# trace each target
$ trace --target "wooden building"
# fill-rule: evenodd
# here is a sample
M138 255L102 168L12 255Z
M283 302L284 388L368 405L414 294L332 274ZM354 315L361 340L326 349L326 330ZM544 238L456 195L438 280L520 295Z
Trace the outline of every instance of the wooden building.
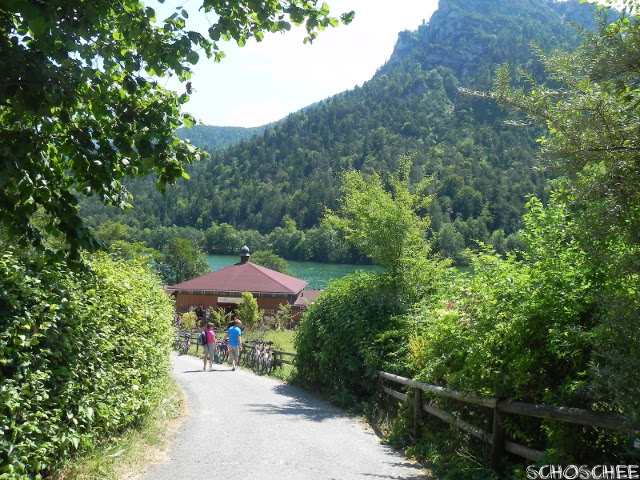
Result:
M184 313L190 311L199 311L204 312L212 308L217 309L221 307L228 311L234 310L242 300L242 292L250 292L257 301L259 308L265 310L265 315L273 315L284 305L289 303L292 307L292 311L298 319L306 307L316 298L318 291L304 289L309 283L305 281L249 262L250 255L248 247L244 246L241 250L240 262L230 266L191 280L167 287L166 291L175 297L175 304L177 313Z

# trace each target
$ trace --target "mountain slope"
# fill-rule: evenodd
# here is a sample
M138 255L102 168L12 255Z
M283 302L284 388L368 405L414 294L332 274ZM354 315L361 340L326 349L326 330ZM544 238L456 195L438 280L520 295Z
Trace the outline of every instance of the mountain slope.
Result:
M262 133L269 125L251 128L239 127L225 127L201 125L197 125L190 128L182 128L178 129L177 133L180 138L187 138L198 147L211 153L224 150L228 146Z
M502 125L507 116L494 103L460 94L458 86L482 90L491 88L495 68L505 61L542 73L530 42L536 42L543 48L574 48L581 37L570 21L592 26L593 8L573 2L473 0L441 0L437 13L416 31L401 33L393 56L366 85L336 96L293 115L263 133L234 145L190 169L191 182L182 182L160 200L149 191L136 191L135 214L154 218L162 225L196 226L203 229L214 223L226 222L240 229L256 229L265 234L281 224L285 215L293 219L300 230L316 226L326 206L336 207L340 172L348 168L385 173L395 170L399 154L414 156L412 179L416 182L425 175L433 176L432 192L437 196L430 210L435 231L442 231L440 248L452 256L451 247L473 246L476 241L487 242L497 230L499 237L518 230L527 195L544 196L545 174L537 169L535 138L541 133L531 129L516 129Z

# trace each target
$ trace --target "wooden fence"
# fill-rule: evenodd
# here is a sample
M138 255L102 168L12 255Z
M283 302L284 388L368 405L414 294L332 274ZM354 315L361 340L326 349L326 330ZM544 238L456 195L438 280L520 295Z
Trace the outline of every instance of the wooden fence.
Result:
M491 444L491 465L496 471L505 452L512 453L533 461L539 461L542 457L542 452L506 440L503 425L504 414L508 413L539 418L549 418L559 421L630 433L640 437L640 430L636 429L628 419L616 413L591 411L583 409L551 406L519 402L514 402L462 393L445 388L418 382L386 372L377 372L379 390L403 402L408 402L409 395L394 390L384 385L384 380L411 387L414 395L413 427L415 438L420 435L422 413L426 412L439 418L484 441ZM463 402L493 409L493 422L491 434L436 408L423 400L422 395L424 391Z
M285 360L284 357L285 355L291 357L295 357L296 355L297 354L293 353L277 350L273 350L274 358L274 364L276 367L281 366L284 364L293 365L293 361Z

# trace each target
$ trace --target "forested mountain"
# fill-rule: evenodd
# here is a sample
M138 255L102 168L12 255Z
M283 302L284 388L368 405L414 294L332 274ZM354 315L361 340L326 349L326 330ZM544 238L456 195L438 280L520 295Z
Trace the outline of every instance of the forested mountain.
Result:
M200 148L210 153L222 151L227 147L261 133L271 125L250 128L240 127L227 127L200 125L196 125L190 128L180 128L177 132L178 137L188 139Z
M536 139L542 132L532 127L515 128L504 124L508 116L493 101L466 95L459 88L487 91L492 87L495 69L504 62L523 66L541 76L544 69L538 64L533 43L544 50L576 48L582 37L575 23L591 28L594 24L594 8L574 0L559 2L543 0L440 0L438 11L414 32L401 32L393 55L367 83L295 114L255 136L216 153L213 140L189 135L196 144L211 151L211 158L189 168L191 182L180 182L162 198L153 190L151 181L131 184L135 208L118 220L136 227L189 226L204 230L215 224L227 223L238 229L270 233L289 216L300 231L316 227L326 207L337 207L340 173L351 168L385 174L395 170L400 154L413 156L412 180L417 182L426 175L433 177L430 193L436 194L429 211L440 250L456 259L466 245L472 247L478 242L498 244L519 230L527 195L545 196L546 173L537 168ZM88 206L85 211L96 220L108 215Z

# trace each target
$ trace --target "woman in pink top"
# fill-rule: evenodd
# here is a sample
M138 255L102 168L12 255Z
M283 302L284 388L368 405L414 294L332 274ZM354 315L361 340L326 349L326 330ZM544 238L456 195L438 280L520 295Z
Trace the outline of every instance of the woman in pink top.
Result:
M207 343L203 345L204 354L203 359L204 364L203 367L203 371L206 371L207 367L207 359L209 362L209 370L212 371L214 356L215 349L217 348L217 344L213 327L214 327L212 323L207 323L206 332L206 341Z

